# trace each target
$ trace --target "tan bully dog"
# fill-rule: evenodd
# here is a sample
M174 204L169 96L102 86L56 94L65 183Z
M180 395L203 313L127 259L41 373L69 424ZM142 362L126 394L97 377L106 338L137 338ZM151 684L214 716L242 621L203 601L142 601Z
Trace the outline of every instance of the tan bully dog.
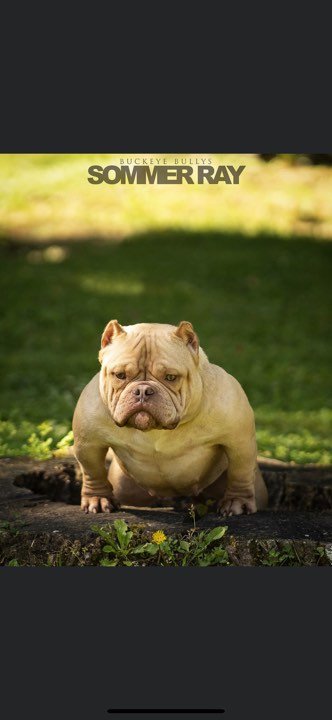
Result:
M87 512L112 511L112 503L145 506L151 504L151 499L181 496L217 497L219 511L225 515L253 513L267 505L267 491L258 467L254 415L245 393L238 382L222 368L210 363L199 342L190 322L182 321L178 327L165 324L143 323L122 327L117 320L111 320L103 332L99 356L101 369L82 392L75 410L73 422L75 453L83 474L81 508ZM114 456L108 473L105 466L106 454L111 447Z

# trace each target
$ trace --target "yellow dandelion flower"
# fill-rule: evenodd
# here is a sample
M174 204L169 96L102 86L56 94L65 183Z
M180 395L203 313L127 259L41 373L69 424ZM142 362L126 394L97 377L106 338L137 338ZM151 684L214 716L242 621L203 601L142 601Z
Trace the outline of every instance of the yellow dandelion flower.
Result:
M155 531L157 532L153 533L152 538L153 542L159 545L159 544L163 543L166 539L166 536L163 531Z

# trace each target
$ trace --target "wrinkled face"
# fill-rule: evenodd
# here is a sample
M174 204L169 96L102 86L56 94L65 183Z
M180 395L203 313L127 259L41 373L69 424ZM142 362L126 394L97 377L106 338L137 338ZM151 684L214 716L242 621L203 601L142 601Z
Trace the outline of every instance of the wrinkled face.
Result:
M198 365L198 340L190 323L182 322L178 328L170 325L146 324L123 327L116 321L111 321L105 329L102 339L100 385L101 394L107 404L113 419L118 426L129 426L144 431L155 429L174 429L188 412L192 412L201 399L202 385Z

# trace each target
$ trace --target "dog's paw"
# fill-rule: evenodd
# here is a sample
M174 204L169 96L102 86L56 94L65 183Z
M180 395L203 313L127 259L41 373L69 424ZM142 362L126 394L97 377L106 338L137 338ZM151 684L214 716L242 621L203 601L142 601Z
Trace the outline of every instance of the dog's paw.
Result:
M86 513L96 513L100 512L109 513L113 510L113 506L109 498L104 497L92 496L85 495L83 494L81 498L81 509Z
M225 498L219 501L218 505L217 510L222 516L228 516L246 514L251 514L257 511L256 501L254 496L249 497L232 497Z

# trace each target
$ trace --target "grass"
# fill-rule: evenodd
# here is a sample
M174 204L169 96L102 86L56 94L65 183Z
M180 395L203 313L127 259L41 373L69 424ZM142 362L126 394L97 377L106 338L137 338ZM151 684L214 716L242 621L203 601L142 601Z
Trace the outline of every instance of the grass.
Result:
M6 521L0 521L0 564L11 567L34 566L60 567L65 566L141 567L154 566L197 566L201 567L216 566L234 566L250 564L269 567L286 566L331 565L332 560L329 546L310 541L263 540L238 541L232 535L228 536L228 526L219 526L206 530L198 530L195 525L184 532L167 536L162 530L153 533L143 525L128 525L123 519L116 519L113 524L97 525L91 526L96 538L85 544L78 540L69 541L59 535L50 537L44 534L35 537L32 543L30 536Z
M199 566L204 567L216 565L229 565L227 550L220 541L227 531L227 526L220 526L208 531L195 532L194 530L188 531L185 537L177 536L167 536L161 531L154 533L151 538L138 531L131 530L126 522L120 519L114 522L113 526L104 527L94 526L95 531L102 539L104 543L102 549L104 556L100 561L100 565L110 567L118 566L157 565Z
M209 156L215 166L222 164L246 165L239 186L207 185L106 185L93 186L87 182L88 167L93 164L106 165L119 162L119 158L108 155L99 156L83 155L1 155L0 160L0 231L5 237L42 242L86 238L121 239L129 235L168 228L196 231L210 231L221 230L238 231L252 237L258 233L272 232L285 237L306 235L317 238L332 238L331 194L332 190L332 169L323 167L296 167L279 159L265 165L256 156L230 155ZM172 164L174 156L168 156L168 162ZM200 155L186 159L200 160ZM125 160L134 158L123 154Z
M98 368L97 358L100 334L107 321L116 316L123 324L144 321L175 322L185 318L193 322L210 360L223 366L242 383L256 412L259 453L286 461L331 463L330 429L332 417L331 342L331 259L332 215L330 206L332 170L323 168L289 168L279 160L265 167L255 158L246 158L248 179L242 188L117 186L92 188L85 182L86 170L92 159L79 156L24 156L0 157L1 193L0 224L3 240L0 247L1 321L2 350L0 360L0 454L47 457L60 445L65 448L70 441L71 416L80 391Z

